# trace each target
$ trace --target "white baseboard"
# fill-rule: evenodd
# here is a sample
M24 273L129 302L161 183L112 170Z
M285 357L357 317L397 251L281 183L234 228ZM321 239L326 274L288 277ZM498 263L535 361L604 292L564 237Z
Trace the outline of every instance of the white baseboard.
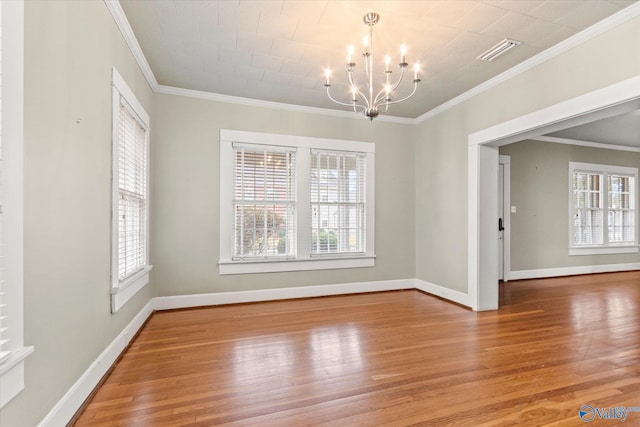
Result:
M98 384L154 310L160 310L240 303L348 294L409 289L417 289L468 306L467 295L431 283L416 279L401 279L395 280L298 287L259 290L161 297L152 298L124 329L98 357L39 424L38 427L58 427L65 426Z
M512 271L507 273L506 278L508 280L516 280L537 278L554 277L575 275L599 273L622 271L640 270L640 263L627 263L623 264L614 264L598 265L584 266L566 267L539 269Z
M159 297L154 298L154 309L162 310L237 303L267 301L335 295L350 294L406 289L414 289L414 279L401 279L396 280L327 285L309 286L230 292Z
M469 295L467 294L438 285L419 279L414 279L415 288L422 291L468 307L472 307Z
M71 419L113 364L118 358L134 336L140 330L144 323L153 312L153 300L150 300L124 329L98 357L65 394L38 425L40 427L57 427L66 426Z

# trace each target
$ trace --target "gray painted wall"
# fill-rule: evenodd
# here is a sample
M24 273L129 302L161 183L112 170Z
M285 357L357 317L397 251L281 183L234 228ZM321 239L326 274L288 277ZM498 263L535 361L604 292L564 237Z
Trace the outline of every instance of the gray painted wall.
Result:
M413 126L367 120L363 117L341 118L236 105L168 95L157 95L155 108L156 116L152 154L152 192L151 251L154 267L151 275L156 294L162 296L170 295L234 291L328 284L414 278L414 269ZM376 143L376 211L375 250L377 258L375 267L368 268L218 276L219 238L219 134L221 128L238 130L355 140Z
M416 278L467 293L467 147L469 134L504 122L635 76L640 75L640 44L635 42L640 39L640 17L635 17L584 42L509 80L471 98L417 125L415 194L416 202Z
M25 5L25 161L24 184L25 216L25 269L24 296L25 344L35 346L35 352L25 360L25 389L0 411L0 425L8 427L34 427L150 299L153 287L146 287L115 315L110 314L110 285L111 125L111 71L114 64L149 113L153 115L153 94L141 73L104 3L100 1L63 2L27 1Z
M570 161L634 167L640 166L640 153L601 149L536 141L523 141L501 147L500 154L511 156L511 206L517 206L517 213L511 215L511 271L562 267L639 262L640 254L620 254L568 256L569 240L569 194L568 171Z

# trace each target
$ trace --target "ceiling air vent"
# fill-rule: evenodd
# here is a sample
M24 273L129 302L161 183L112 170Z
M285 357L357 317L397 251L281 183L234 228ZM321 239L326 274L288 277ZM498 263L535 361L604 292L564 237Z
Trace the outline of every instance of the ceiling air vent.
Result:
M482 54L476 58L485 61L492 61L513 48L521 44L522 42L517 41L510 39L505 39L492 47Z

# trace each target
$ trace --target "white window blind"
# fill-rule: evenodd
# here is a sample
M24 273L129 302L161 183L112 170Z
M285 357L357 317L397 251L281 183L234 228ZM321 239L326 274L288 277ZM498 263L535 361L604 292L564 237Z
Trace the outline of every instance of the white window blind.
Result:
M119 110L118 162L118 278L121 282L145 267L147 263L147 130L140 123L133 112L122 98Z
M633 244L635 241L635 179L631 176L616 175L610 174L608 177L608 242L618 244Z
M573 175L573 209L574 213L573 218L573 241L574 245L594 245L603 244L603 237L602 228L603 220L602 193L601 189L602 175L595 173L575 171Z
M361 253L365 252L365 228L366 224L365 193L365 153L339 152L312 150L311 155L310 181L311 201L312 229L311 253L315 255L322 254L346 254Z
M636 188L637 168L618 166L570 162L570 188L571 192L570 205L570 255L606 253L626 253L637 252L636 206L637 192Z
M294 149L282 147L251 146L234 143L233 147L235 162L235 180L233 205L234 213L234 259L258 259L285 258L295 256L296 250L296 189L295 184L296 154Z

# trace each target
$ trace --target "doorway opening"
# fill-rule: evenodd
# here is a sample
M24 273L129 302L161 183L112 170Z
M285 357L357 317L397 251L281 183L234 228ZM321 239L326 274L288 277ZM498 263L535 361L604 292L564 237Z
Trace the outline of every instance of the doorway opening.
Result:
M472 309L480 311L497 309L499 292L498 279L498 240L496 222L498 215L498 187L499 161L498 148L503 145L620 114L640 108L640 76L634 77L488 128L468 135L468 295Z

